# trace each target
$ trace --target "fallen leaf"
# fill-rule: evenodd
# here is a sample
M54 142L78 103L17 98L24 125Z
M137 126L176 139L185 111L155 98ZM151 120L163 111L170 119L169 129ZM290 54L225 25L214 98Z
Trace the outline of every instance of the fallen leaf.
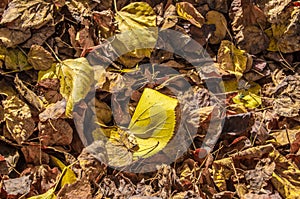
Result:
M0 46L0 60L3 60L4 62L5 68L9 70L18 71L28 70L32 68L27 61L27 57L26 56L21 50L17 49L13 49L9 48L7 49L2 46Z
M94 79L93 72L93 68L89 64L86 58L82 58L72 59L65 60L56 66L56 73L59 78L60 82L60 92L67 101L66 107L66 111L65 113L67 117L72 117L72 112L75 104L86 97L86 96L90 90L92 84Z
M41 144L48 146L55 145L67 145L71 144L73 137L73 130L69 124L69 123L62 119L59 119L55 120L48 120L45 122L40 122L38 126L39 130L39 139L40 137Z
M191 23L199 28L205 23L205 19L197 10L191 3L185 2L178 2L180 3L176 3L176 6L177 14L184 19L190 21Z
M146 88L143 93L137 106L128 128L133 133L136 138L137 143L139 147L138 151L134 152L134 159L139 157L146 158L151 156L157 153L165 147L172 137L174 132L175 126L175 109L177 105L177 100L162 94L157 91L150 89Z
M51 157L51 161L53 161L55 165L61 169L62 171L62 175L60 180L59 185L61 188L68 184L72 184L76 182L77 180L77 178L75 174L70 167L65 165L57 158L53 156L49 156Z
M14 80L14 82L18 91L27 101L28 102L33 106L39 111L42 111L44 109L44 105L43 103L37 95L31 90L27 88L23 82L19 79L18 75L17 75Z
M143 2L134 2L124 7L119 11L116 12L115 19L118 23L118 27L121 33L116 35L117 41L113 40L112 44L120 56L119 59L126 67L132 67L134 66L145 57L150 57L152 50L156 43L158 31L156 27L156 16L152 8L147 3Z
M32 45L28 54L28 63L30 63L36 71L37 70L48 70L52 65L54 61L54 59L49 51L48 51L41 46L39 45Z
M209 38L209 42L212 44L217 44L221 42L225 37L227 32L227 23L226 19L223 14L222 14L219 12L213 10L208 12L207 11L206 17L205 15L207 21L206 23L210 25L212 24L215 25L215 31L211 34L213 35Z
M64 99L60 101L57 101L56 103L48 105L44 111L39 114L39 120L42 122L44 122L48 120L48 119L55 120L56 120L64 115L66 106L66 102Z
M15 47L15 46L24 42L30 38L31 37L31 33L28 29L23 31L19 30L15 30L6 28L0 28L0 39L3 43L5 47Z
M42 1L36 0L29 1L25 0L14 0L9 3L8 7L3 14L0 24L4 24L13 22L17 20L23 21L20 23L20 27L17 27L21 30L24 30L28 28L38 29L49 22L53 21L53 4Z
M30 164L31 163L35 165L48 164L49 162L49 155L41 150L40 146L38 144L37 146L31 145L33 146L27 145L29 146L23 146L21 149L22 152L24 156L26 163Z
M32 118L29 106L15 96L12 96L3 101L2 102L4 109L5 114L4 115L6 123L6 126L11 135L16 141L16 142L20 144L28 139L32 134L34 132L35 124Z
M71 184L67 184L63 187L60 190L57 195L57 198L64 199L92 199L92 189L90 184L89 181L82 179L78 180L75 183Z
M30 176L24 176L22 177L16 178L4 180L3 183L3 188L5 192L6 192L8 196L13 197L19 197L23 195L25 195L30 192L30 187L32 180L31 182Z
M55 199L57 198L54 192L55 192L54 188L52 188L50 189L46 192L42 194L35 196L33 196L27 199Z
M243 73L245 72L251 67L252 63L252 58L243 50L239 50L239 49L235 47L233 43L227 40L223 40L218 51L218 53L217 60L220 65L220 68L230 73L235 75L238 80L242 77Z

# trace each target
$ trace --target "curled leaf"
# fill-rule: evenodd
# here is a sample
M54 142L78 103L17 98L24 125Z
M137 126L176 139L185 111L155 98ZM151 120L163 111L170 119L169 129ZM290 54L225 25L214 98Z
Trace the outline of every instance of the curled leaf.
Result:
M222 13L213 10L211 11L210 11L206 14L207 24L214 24L216 29L213 33L211 37L209 38L209 42L212 44L217 44L221 42L225 37L226 35L227 23L226 19Z
M180 2L176 4L176 6L177 14L184 19L189 21L194 25L200 28L201 28L204 23L205 23L205 19L197 10L191 3L185 2Z

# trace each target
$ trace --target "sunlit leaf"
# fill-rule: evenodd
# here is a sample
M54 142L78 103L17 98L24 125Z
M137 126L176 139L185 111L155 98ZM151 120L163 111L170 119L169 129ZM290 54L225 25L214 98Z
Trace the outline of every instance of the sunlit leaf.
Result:
M237 78L239 80L248 67L252 65L252 58L243 50L241 50L235 47L233 43L227 40L223 40L218 51L218 56L217 58L221 68L222 69L229 72L229 73L234 74Z
M57 198L55 194L54 193L55 189L54 191L54 188L49 189L47 192L46 192L42 194L34 196L33 196L27 199L55 199Z
M129 129L135 136L139 147L138 151L134 152L134 158L142 157L144 158L149 157L157 153L164 148L172 137L174 132L175 124L175 109L178 101L175 99L160 93L154 90L146 88L143 93L137 106L133 116L129 125Z
M121 33L116 35L117 40L113 41L112 44L116 49L120 55L124 55L119 58L119 59L125 66L130 67L134 66L141 60L145 57L150 57L152 50L156 43L158 33L156 28L156 15L151 6L144 2L134 2L122 8L121 10L116 12L115 20L118 22L118 26Z
M177 14L184 19L189 21L194 25L200 28L201 28L205 21L205 19L197 10L191 3L185 2L179 2L181 3L177 3L176 6Z
M56 73L60 81L60 92L67 101L66 108L66 116L71 117L71 113L73 109L74 104L85 98L90 90L91 85L94 80L93 69L85 58L81 58L64 60L62 63L57 64L56 69Z
M67 184L71 184L75 182L76 182L77 179L75 173L67 166L63 164L60 160L53 156L50 156L52 161L53 161L55 165L59 167L62 171L62 175L60 183L60 187L62 187Z

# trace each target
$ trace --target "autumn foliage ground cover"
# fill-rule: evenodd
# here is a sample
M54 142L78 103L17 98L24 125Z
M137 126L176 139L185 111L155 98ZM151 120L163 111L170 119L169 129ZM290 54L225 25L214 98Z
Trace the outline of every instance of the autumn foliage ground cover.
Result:
M227 0L149 1L109 0L105 1L91 0L2 0L0 4L0 198L52 199L57 198L129 198L133 199L184 198L238 198L251 199L300 198L300 116L300 78L299 74L300 52L300 2L293 0Z

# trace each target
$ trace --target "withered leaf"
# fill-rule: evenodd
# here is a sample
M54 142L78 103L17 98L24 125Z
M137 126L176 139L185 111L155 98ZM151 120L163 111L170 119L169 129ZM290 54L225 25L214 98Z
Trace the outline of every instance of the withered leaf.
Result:
M6 126L12 137L20 144L24 141L26 141L31 135L34 132L35 124L32 118L29 106L15 96L12 96L3 101L2 102L4 109L5 114L4 115L6 123Z
M44 105L42 101L40 99L32 90L28 89L25 85L18 77L18 75L17 75L14 80L15 85L16 83L16 88L21 95L33 106L39 111L42 111L44 109Z
M73 130L69 124L69 123L62 119L59 119L55 120L48 120L45 122L41 123L40 122L38 126L39 128L39 136L42 144L47 146L56 145L68 145L72 142L73 136Z
M32 65L35 70L48 70L52 65L54 61L54 59L49 51L48 51L41 46L39 45L32 45L28 54L28 62Z
M48 164L49 162L49 155L41 150L40 146L38 145L30 145L26 146L23 146L21 149L22 152L24 156L26 163L31 163L35 165Z
M30 38L31 37L31 33L28 29L23 31L19 30L14 30L6 28L0 28L0 40L3 42L4 46L9 47L15 47L15 46L24 42Z
M4 185L3 188L6 193L11 196L17 197L22 195L26 195L30 191L30 187L32 180L30 179L30 175L26 176L23 176L18 178L8 179L3 181Z
M19 71L31 69L32 68L27 61L27 58L25 54L20 50L16 48L15 49L11 48L9 48L7 49L2 46L0 46L0 60L3 60L5 65L5 68L9 70Z
M211 24L215 25L215 31L211 34L213 35L209 38L209 42L212 44L217 44L221 42L225 37L227 32L227 23L226 19L223 14L213 10L208 12L207 12L206 16L207 24Z
M24 0L14 0L9 3L8 7L3 14L0 24L4 24L12 22L18 19L22 21L19 28L21 30L25 30L29 28L39 29L41 27L49 22L53 20L53 4L45 2L45 1L34 0L30 1Z
M56 103L48 105L44 111L39 114L39 120L42 122L44 122L48 120L48 119L55 120L63 116L65 112L66 104L66 103L65 99L60 100L62 101L57 101Z
M205 19L197 10L191 3L185 2L178 2L180 3L176 3L176 6L177 14L183 18L184 19L189 21L194 25L200 28L204 24L205 20Z

